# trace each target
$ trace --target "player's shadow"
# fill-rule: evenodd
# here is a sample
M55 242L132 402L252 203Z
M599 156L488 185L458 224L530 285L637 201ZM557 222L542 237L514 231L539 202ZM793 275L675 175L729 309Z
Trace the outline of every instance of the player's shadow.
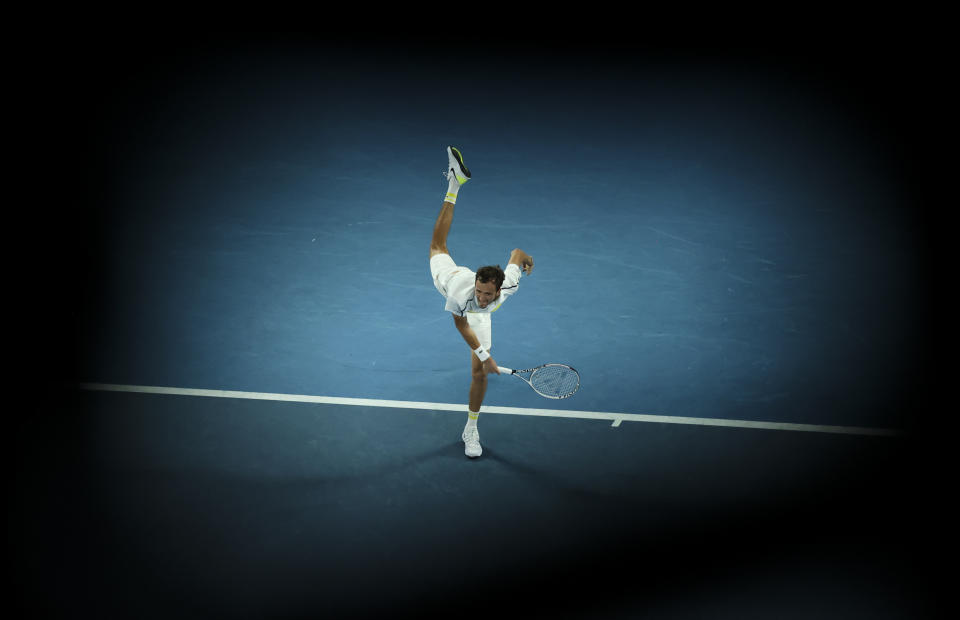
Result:
M620 511L629 509L630 500L628 496L615 493L609 491L586 487L575 482L561 472L552 471L546 466L535 467L529 464L520 462L495 449L484 447L483 454L479 459L488 459L511 471L515 475L520 476L543 489L558 495L566 502L582 505L588 505L594 508L608 508Z

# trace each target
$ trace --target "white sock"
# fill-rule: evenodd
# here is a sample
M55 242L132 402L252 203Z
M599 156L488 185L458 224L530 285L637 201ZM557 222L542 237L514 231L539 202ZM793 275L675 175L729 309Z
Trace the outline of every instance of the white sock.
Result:
M456 176L451 173L449 176L449 180L448 189L446 194L445 201L450 203L455 204L460 186L460 183L457 181Z
M478 418L479 416L479 412L468 411L468 418L466 426L469 427L477 427Z

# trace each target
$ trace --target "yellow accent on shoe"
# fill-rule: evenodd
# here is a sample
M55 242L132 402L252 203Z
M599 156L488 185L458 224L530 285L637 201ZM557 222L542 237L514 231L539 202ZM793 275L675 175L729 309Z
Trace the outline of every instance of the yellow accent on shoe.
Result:
M452 159L450 169L456 178L458 183L463 184L470 180L471 175L469 170L463 161L462 153L455 147L449 145L448 149L450 152L450 159ZM463 175L459 173L463 171ZM451 165L455 163L458 165Z

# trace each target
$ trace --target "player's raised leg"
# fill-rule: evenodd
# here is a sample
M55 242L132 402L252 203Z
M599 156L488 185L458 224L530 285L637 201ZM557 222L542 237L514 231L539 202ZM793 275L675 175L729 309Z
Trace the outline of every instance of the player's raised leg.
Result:
M442 253L449 253L446 243L454 213L454 206L456 202L460 186L470 180L471 175L469 170L463 162L461 153L455 147L447 146L448 164L446 175L448 179L448 189L442 207L435 224L431 243L430 256Z
M430 257L440 254L450 254L446 243L453 217L454 211L454 204L445 201L442 206L440 213L436 221L430 247Z

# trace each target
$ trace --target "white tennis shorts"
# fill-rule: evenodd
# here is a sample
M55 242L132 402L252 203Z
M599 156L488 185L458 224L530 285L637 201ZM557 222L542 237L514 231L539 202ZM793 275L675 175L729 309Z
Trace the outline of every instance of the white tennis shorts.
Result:
M458 267L448 253L435 254L430 259L430 269L434 284L438 291L446 298L447 296L447 285L451 277L458 271L465 268Z
M435 287L442 296L447 297L447 284L455 273L466 268L457 266L449 254L437 254L430 258L431 273ZM465 315L469 324L476 334L482 346L489 351L492 347L492 325L490 313L475 313L467 312Z

